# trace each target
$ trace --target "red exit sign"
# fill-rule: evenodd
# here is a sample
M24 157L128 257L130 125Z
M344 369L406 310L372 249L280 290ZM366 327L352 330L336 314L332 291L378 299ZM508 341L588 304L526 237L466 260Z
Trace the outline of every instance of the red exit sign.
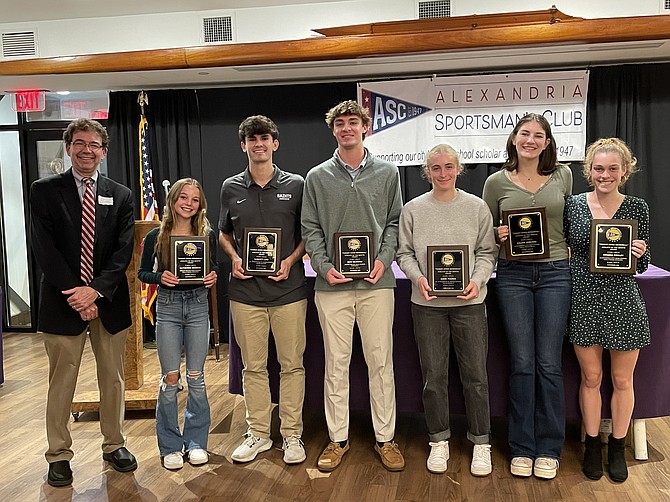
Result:
M46 91L17 91L14 96L15 99L12 102L12 109L17 112L33 112L44 111L46 106Z

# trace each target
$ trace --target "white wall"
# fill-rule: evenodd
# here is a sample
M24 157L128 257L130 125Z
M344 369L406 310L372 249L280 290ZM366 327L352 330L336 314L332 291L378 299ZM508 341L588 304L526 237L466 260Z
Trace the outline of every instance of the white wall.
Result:
M19 23L0 23L0 33L30 30L37 31L38 57L52 57L111 52L184 47L201 45L201 17L206 16L233 16L235 39L237 43L307 38L316 34L311 29L375 22L416 19L417 4L415 0L352 0L345 1L257 8L239 8L231 10L212 10L208 11L27 22ZM546 9L553 3L565 14L590 18L660 14L660 0L563 0L553 0L548 3L525 0L452 0L452 16Z
M0 23L0 32L12 32L28 30L37 32L39 57L50 57L111 52L196 46L202 45L201 36L202 17L233 16L235 42L241 43L308 38L316 35L311 29L379 21L410 19L416 17L414 2L398 0L355 0L322 4L289 5L280 7L255 8L112 17L12 23Z

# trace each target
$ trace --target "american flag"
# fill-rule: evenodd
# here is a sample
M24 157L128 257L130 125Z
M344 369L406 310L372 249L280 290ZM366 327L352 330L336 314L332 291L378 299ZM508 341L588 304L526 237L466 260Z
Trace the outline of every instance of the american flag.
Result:
M152 173L148 131L148 122L143 114L139 124L139 141L140 183L142 196L141 213L141 219L146 221L159 220ZM153 325L154 321L152 306L157 295L157 285L142 283L141 292L141 301L144 315Z
M140 168L140 183L142 195L142 200L141 219L146 221L159 220L157 205L154 187L149 145L148 126L148 122L143 114L139 126L139 140L140 148L139 152Z

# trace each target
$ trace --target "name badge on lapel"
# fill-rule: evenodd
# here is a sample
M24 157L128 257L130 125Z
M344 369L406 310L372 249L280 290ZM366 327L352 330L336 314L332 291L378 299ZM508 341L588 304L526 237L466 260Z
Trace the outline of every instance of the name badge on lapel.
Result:
M106 205L111 206L114 204L113 197L109 197L98 195L98 204L101 205Z

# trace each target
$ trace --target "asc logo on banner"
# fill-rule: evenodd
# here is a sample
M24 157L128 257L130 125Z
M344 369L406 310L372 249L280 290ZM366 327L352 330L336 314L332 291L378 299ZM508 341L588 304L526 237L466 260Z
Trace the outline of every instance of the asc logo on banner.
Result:
M376 93L365 89L361 89L362 106L369 111L371 118L371 126L368 135L374 134L417 117L431 110L430 108L392 97Z

